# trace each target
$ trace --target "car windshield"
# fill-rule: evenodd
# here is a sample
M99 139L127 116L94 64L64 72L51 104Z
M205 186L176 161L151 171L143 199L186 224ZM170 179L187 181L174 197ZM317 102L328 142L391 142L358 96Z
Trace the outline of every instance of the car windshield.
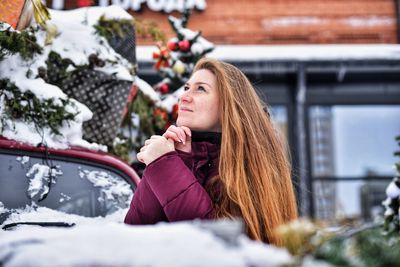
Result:
M41 206L68 213L89 217L106 216L122 208L128 207L135 186L127 182L129 178L107 166L82 160L63 158L56 158L44 160L43 153L32 153L28 156L24 154L9 154L0 152L0 224L4 221L9 213L13 210L33 205Z

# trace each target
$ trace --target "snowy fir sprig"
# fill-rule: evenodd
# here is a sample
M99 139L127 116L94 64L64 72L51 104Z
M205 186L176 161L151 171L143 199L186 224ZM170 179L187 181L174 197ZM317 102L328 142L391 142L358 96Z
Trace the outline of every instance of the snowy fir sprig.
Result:
M393 231L400 232L400 216L399 212L400 206L400 161L395 163L394 167L396 172L395 176L389 184L386 189L386 195L387 197L382 203L385 208L385 212L384 214L385 220L384 227L386 231ZM400 136L396 136L396 140L400 148ZM400 150L393 153L395 156L400 157Z
M19 53L22 58L26 59L30 59L36 54L42 52L42 47L38 44L34 33L38 31L38 28L29 27L29 28L21 32L13 30L11 26L4 22L0 22L0 62L6 55L10 55Z
M131 20L125 19L107 19L104 15L102 16L101 16L97 24L94 25L95 30L96 28L96 33L104 37L108 40L110 40L114 36L118 36L119 38L123 38L129 33L129 29L135 25L134 21L132 18Z
M28 90L24 92L22 92L17 88L15 84L6 79L2 79L0 82L0 96L2 96L2 115L1 113L2 126L11 121L21 121L29 123L34 123L36 129L39 133L45 127L50 128L53 133L57 135L61 135L60 129L65 122L72 121L74 120L77 113L67 111L66 106L75 105L68 98L64 99L59 98L56 102L54 99L45 99L41 100L32 92ZM2 131L0 128L0 135Z

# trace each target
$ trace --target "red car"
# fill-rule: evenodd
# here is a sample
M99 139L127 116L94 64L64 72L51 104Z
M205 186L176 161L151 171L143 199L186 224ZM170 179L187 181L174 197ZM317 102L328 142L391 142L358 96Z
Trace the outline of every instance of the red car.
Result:
M76 147L67 149L51 149L43 146L37 147L0 137L0 225L4 222L13 210L23 208L27 206L42 206L67 213L90 217L105 216L119 209L128 207L134 191L140 179L137 173L126 163L106 153L93 151Z

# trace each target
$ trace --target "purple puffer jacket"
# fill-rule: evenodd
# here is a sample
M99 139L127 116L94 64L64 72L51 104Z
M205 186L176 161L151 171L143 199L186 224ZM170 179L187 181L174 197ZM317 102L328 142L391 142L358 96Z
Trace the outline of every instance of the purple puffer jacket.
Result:
M144 171L143 176L135 192L128 212L125 218L125 223L130 224L154 224L161 221L174 222L174 221L191 220L196 218L205 219L210 219L214 218L213 204L211 199L204 187L208 179L218 174L218 165L220 145L206 141L200 142L192 142L192 153L186 153L179 150L167 153L155 160L146 167Z

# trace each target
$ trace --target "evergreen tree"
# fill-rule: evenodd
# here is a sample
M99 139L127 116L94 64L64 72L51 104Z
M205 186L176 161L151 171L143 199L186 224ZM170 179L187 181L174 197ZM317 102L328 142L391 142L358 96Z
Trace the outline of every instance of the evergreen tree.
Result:
M209 42L201 36L201 31L195 32L187 28L187 24L190 17L191 11L187 9L185 9L180 19L170 16L168 18L170 24L177 36L169 39L166 46L162 45L159 45L159 52L153 54L153 58L157 60L155 67L164 79L159 83L155 85L155 89L165 94L174 92L182 86L189 78L197 61L205 55L213 50L214 48L213 44Z

